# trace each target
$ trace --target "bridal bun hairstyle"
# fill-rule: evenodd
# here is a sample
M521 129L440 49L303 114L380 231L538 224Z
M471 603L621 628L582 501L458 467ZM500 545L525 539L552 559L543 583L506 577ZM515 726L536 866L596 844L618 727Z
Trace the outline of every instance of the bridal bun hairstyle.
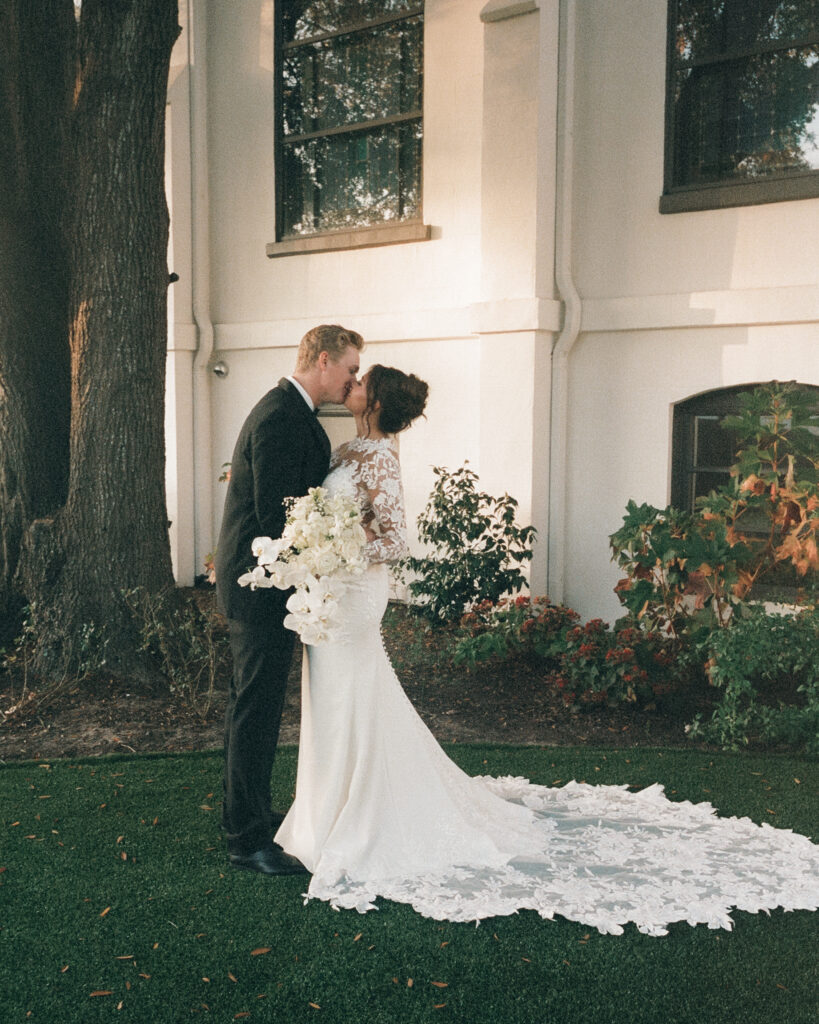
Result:
M377 423L380 430L388 434L394 434L404 430L423 413L428 397L428 384L413 374L406 374L395 368L374 364L367 371L367 409L364 416L368 418L375 409L376 403L380 403Z

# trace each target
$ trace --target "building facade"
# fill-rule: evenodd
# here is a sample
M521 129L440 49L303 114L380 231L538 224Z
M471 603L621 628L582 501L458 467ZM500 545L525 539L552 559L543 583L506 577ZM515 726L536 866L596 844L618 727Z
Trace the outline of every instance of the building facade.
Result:
M468 460L486 491L516 496L522 521L538 528L531 589L571 604L585 617L618 615L607 537L619 527L628 498L663 506L670 501L675 449L674 410L694 396L777 378L819 386L819 199L817 31L806 2L804 23L775 26L789 47L763 44L750 71L755 89L781 94L785 80L798 99L749 121L747 93L736 79L737 39L769 39L760 26L744 24L717 46L708 34L732 4L698 4L652 0L391 0L359 4L368 24L286 24L275 0L188 0L179 5L183 31L174 53L168 100L168 193L173 218L169 268L180 276L172 291L168 363L168 496L177 579L192 583L217 536L225 490L218 480L248 409L293 365L299 337L315 323L337 322L360 331L368 342L362 365L380 361L419 374L431 384L428 414L400 439L410 526L426 502L436 466L458 467ZM384 177L381 203L357 224L342 192L358 159L374 174L377 152ZM357 69L359 98L327 122L323 98L357 82L339 75L341 67ZM760 165L757 151L779 117L778 163ZM322 420L334 442L350 435L351 420L329 415ZM403 64L380 71L367 62L393 45ZM725 127L739 103L740 142L725 143ZM364 207L381 186L368 177ZM308 84L321 109L309 110ZM783 69L783 51L799 57ZM323 4L296 3L298 13ZM708 129L715 108L723 121Z

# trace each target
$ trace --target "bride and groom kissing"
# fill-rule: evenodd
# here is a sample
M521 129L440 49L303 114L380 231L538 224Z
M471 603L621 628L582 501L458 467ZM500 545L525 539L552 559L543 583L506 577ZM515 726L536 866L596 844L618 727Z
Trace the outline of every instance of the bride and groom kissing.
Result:
M731 909L818 908L819 849L805 837L738 819L720 819L710 805L670 801L658 784L634 793L626 786L595 786L572 782L556 789L517 778L469 777L444 753L405 695L384 651L379 626L388 601L388 566L407 551L404 502L395 436L424 412L429 387L414 375L374 364L359 381L361 335L331 324L309 330L300 343L295 371L265 395L251 411L237 439L216 558L217 601L229 624L234 670L226 709L223 820L231 866L268 875L311 873L308 894L338 908L373 909L377 897L408 903L423 915L441 920L470 921L531 908L547 919L557 914L617 935L628 921L647 934L662 935L674 920L731 928ZM345 583L338 634L330 642L307 646L302 681L301 722L295 801L285 815L271 811L271 777L295 634L284 627L288 593L277 589L246 590L237 581L249 566L254 538L282 536L288 501L319 485L358 504L366 534L366 572ZM344 403L355 419L356 437L333 450L314 412L328 402Z
M289 874L305 870L302 864L271 841L272 832L282 824L283 815L270 810L270 783L295 635L283 626L287 593L275 589L248 591L236 582L247 567L253 539L259 536L279 537L285 527L286 502L323 483L330 467L330 443L315 414L326 403L346 404L356 417L359 432L376 446L352 456L367 480L362 491L367 560L371 565L397 559L404 551L403 503L394 501L400 488L396 454L385 440L423 412L428 387L416 377L391 368L374 366L363 382L358 380L363 339L359 333L332 324L312 328L301 340L294 375L283 379L256 404L244 423L235 447L216 559L217 601L228 620L234 668L226 715L223 820L232 866L268 874ZM378 473L386 457L387 476Z

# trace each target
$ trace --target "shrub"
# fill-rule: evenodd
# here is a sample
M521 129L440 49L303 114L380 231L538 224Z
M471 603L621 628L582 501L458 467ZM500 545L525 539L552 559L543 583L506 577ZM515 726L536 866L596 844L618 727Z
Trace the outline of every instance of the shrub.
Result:
M793 383L772 382L740 396L740 414L724 418L721 425L738 433L738 448L731 471L732 483L697 500L698 508L705 519L724 521L728 542L739 545L737 596L743 598L751 593L757 583L768 579L781 568L790 567L795 582L805 581L819 566L817 539L819 535L819 437L816 431L819 421L814 399Z
M517 654L527 654L556 663L562 648L562 637L566 629L579 621L578 613L561 605L553 605L548 597L533 597L519 596L514 599L501 599L496 605L487 600L475 606L461 621L462 628L468 633L457 644L453 659L456 664L467 663L470 667L490 658L503 658Z
M723 419L722 425L738 433L738 446L729 484L697 500L694 513L629 502L622 528L610 537L613 556L625 573L615 591L633 619L678 637L684 632L700 640L709 630L728 626L735 607L755 596L755 588L788 567L803 590L815 589L815 572L819 565L819 437L814 429L819 420L812 398L793 383L771 382L741 396L741 414Z
M553 684L562 691L563 699L569 704L590 705L604 703L610 706L625 703L649 707L675 688L675 665L679 651L679 642L656 632L618 623L613 631L601 619L594 619L581 626L574 626L566 631L559 667L552 675Z
M471 665L487 659L527 655L542 659L545 681L558 688L565 703L580 707L605 703L611 706L627 703L649 706L674 689L683 661L679 642L656 631L650 632L626 623L617 623L614 630L598 618L580 626L578 613L564 606L552 604L548 597L529 598L521 596L515 599L481 603L462 619L462 626L468 633L455 647L454 661Z
M819 610L807 609L793 616L768 614L761 608L755 608L735 617L730 628L713 632L703 650L707 657L706 668L710 683L721 691L719 700L709 720L703 721L699 715L689 728L689 736L735 749L752 741L800 747L811 753L819 752Z
M456 621L480 600L495 602L504 595L518 592L527 583L519 566L532 558L533 526L518 527L515 522L517 502L507 494L497 499L476 489L477 476L467 465L451 473L444 467L434 467L436 481L426 507L417 520L419 538L431 550L423 558L407 557L398 565L398 576L409 580L408 587L416 610L434 623Z
M614 589L634 622L644 623L649 630L658 630L676 638L685 634L726 624L737 601L734 586L738 581L737 550L729 541L725 524L693 513L685 513L670 507L663 510L629 501L622 528L609 538L616 562L625 573Z
M167 680L171 693L179 697L203 718L207 717L213 701L216 681L222 662L228 657L229 643L223 632L217 629L211 617L200 609L193 597L185 597L175 590L154 593L139 588L122 592L141 637L141 648L153 661Z

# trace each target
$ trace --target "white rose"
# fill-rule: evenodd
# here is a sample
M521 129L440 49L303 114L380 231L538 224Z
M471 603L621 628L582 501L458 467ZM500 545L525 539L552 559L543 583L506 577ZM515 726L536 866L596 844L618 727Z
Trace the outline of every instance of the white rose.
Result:
M361 546L355 538L345 537L340 546L340 554L348 566L353 563L359 558Z
M330 575L338 569L339 565L339 559L335 552L331 550L324 550L319 553L315 560L315 566L317 574L321 576Z

